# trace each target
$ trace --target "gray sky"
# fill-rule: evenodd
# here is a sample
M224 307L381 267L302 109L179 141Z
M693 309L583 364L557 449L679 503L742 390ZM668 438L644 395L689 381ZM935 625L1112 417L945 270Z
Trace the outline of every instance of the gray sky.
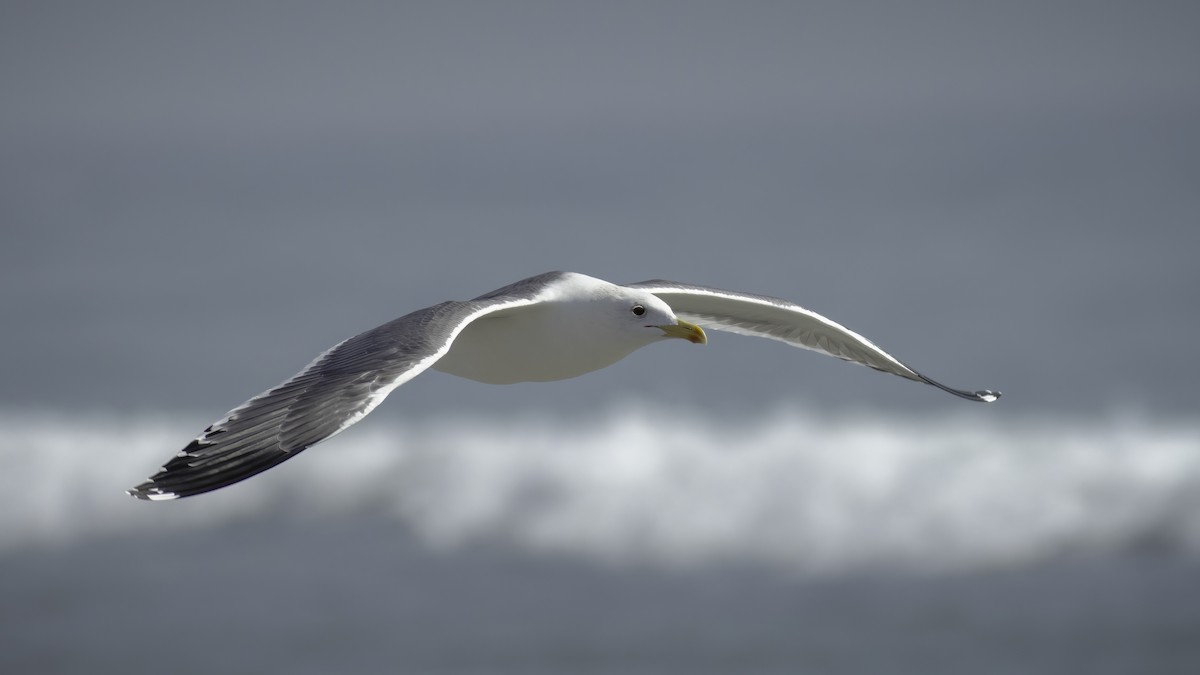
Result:
M572 269L620 282L662 277L787 297L845 323L931 376L960 387L1005 389L1007 411L1102 412L1124 403L1173 414L1193 414L1200 277L1200 50L1195 39L1199 10L1191 3L487 3L308 3L6 2L0 8L0 309L4 319L0 406L69 409L198 409L217 414L296 371L320 350L353 333L440 300L466 298L547 269ZM731 412L769 406L775 397L940 412L969 405L906 382L770 343L721 335L708 346L656 345L605 371L566 383L493 388L432 373L397 391L392 415L459 405L492 411L545 405L562 411L633 395Z

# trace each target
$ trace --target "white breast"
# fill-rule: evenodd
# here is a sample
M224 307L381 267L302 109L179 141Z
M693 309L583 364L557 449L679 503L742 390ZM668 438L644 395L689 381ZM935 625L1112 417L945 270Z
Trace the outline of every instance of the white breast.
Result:
M498 312L472 322L456 338L448 353L433 365L434 369L477 381L494 384L568 379L609 366L653 340L635 340L625 332L615 331L604 322L605 317L587 303L547 302L536 305Z

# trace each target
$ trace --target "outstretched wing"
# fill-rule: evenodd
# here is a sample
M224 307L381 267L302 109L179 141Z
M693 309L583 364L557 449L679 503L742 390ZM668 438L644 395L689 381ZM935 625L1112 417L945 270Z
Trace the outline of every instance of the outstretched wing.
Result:
M925 376L895 358L864 337L833 321L791 302L773 297L741 293L662 280L652 280L628 285L652 293L665 301L680 318L696 323L706 328L777 340L798 347L815 351L937 387L947 392L972 401L991 402L999 398L1001 393L985 390L971 392L948 387Z
M270 468L354 424L374 409L390 392L428 368L448 351L454 339L467 324L490 313L534 303L537 298L497 292L469 302L447 302L417 311L346 340L325 352L294 377L238 406L209 427L150 478L127 492L133 497L152 500L170 499L203 493L238 482Z

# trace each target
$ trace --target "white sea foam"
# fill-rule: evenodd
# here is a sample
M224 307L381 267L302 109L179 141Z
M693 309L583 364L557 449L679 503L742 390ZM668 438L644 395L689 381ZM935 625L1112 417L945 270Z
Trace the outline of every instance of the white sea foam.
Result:
M284 510L311 518L366 513L394 515L425 540L444 547L485 540L624 563L693 566L717 563L762 564L802 572L869 567L937 569L1017 564L1058 554L1118 551L1153 546L1188 555L1200 555L1200 424L1191 421L1157 422L1132 416L1101 421L1034 420L975 414L938 421L864 413L827 417L793 405L756 419L727 422L682 411L630 405L614 409L590 421L553 421L530 416L505 419L445 417L400 425L386 417L373 419L263 475L219 492L161 505L134 501L122 491L155 470L203 426L193 420L0 414L0 551L91 537L155 535L168 529L209 526Z

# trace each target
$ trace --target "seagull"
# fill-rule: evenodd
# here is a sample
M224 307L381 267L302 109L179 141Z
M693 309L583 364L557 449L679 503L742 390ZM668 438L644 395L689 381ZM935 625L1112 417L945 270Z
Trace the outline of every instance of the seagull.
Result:
M325 351L295 376L239 405L201 433L148 479L126 493L142 500L167 500L209 492L254 476L341 432L367 415L395 389L429 368L480 382L496 384L567 379L607 367L646 345L672 338L706 344L705 328L775 340L927 384L969 401L994 402L1000 392L959 390L936 382L898 360L866 338L829 319L784 299L661 280L619 285L578 273L556 271L530 277L467 301L449 301L421 309L347 339Z

